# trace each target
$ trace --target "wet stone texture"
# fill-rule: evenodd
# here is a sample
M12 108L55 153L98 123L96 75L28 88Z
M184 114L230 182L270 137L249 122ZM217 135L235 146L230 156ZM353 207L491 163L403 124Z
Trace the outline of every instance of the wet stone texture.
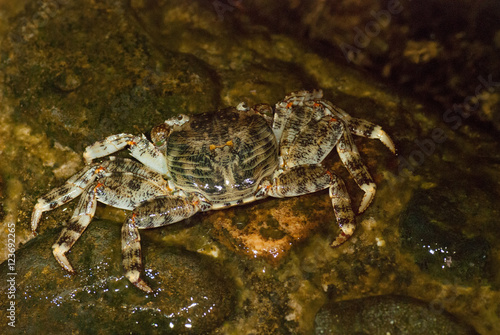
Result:
M198 112L205 109L215 108L218 99L216 79L211 76L210 69L196 58L166 50L159 50L140 27L127 7L118 1L99 2L81 7L77 1L53 1L45 2L40 8L40 2L29 2L24 14L15 19L7 41L10 53L8 58L9 70L5 80L14 98L20 100L15 118L25 121L57 141L80 152L88 141L95 141L110 133L125 132L147 132L151 123L160 123L167 117L183 112Z
M36 333L50 325L50 333L101 333L119 333L125 330L135 333L156 330L161 333L178 334L198 334L215 328L231 315L234 303L234 284L213 258L172 248L165 247L160 243L149 243L147 238L143 239L144 260L148 265L145 270L147 280L155 290L154 294L146 295L133 287L123 275L121 266L120 243L120 225L109 221L95 220L74 248L69 257L77 272L74 276L68 275L54 260L49 246L57 239L59 230L54 229L27 243L17 254L16 274L17 294L16 317L24 322L18 324L15 330L21 333ZM5 261L0 268L3 279L9 271ZM2 298L2 311L8 308L8 301Z
M275 10L274 5L257 17L252 5L241 2L119 0L91 1L26 1L27 5L0 0L0 234L1 260L16 258L14 264L5 261L0 268L1 277L15 278L14 298L2 299L2 314L9 303L15 302L15 332L36 333L44 329L57 333L124 333L295 334L329 333L339 320L346 328L353 320L364 329L378 328L397 333L389 321L406 319L406 310L427 333L442 333L445 326L465 334L472 327L481 335L500 334L500 231L498 227L500 152L496 120L498 114L498 86L482 86L478 96L482 103L477 117L426 104L411 91L409 95L352 68L343 57L337 58L322 46L277 31L288 31L281 20L266 20L266 26L254 23ZM399 156L393 156L379 141L360 138L354 140L378 188L374 201L357 220L358 226L353 238L337 249L329 246L338 232L327 191L290 199L268 199L239 207L200 214L171 226L141 232L146 279L156 292L147 296L128 283L121 270L120 227L128 213L99 204L95 219L68 255L78 274L68 276L53 257L50 249L77 201L43 215L36 238L30 233L30 214L38 198L83 168L82 154L85 146L114 133L147 133L153 126L179 113L193 114L239 104L276 103L292 90L322 88L325 98L354 116L382 125L395 141ZM445 57L432 56L432 43L411 38L399 47L407 51L402 62L423 51L404 76ZM344 180L356 210L363 195L333 151L323 164ZM392 47L383 40L404 41L400 35L380 33L363 52L368 57L391 54ZM338 13L351 12L352 22L333 20L345 26L332 37L362 21L353 4ZM318 18L333 12L320 6L303 13L305 18ZM9 227L15 227L15 253L9 250ZM447 88L459 74L450 71L450 64L437 67L450 74ZM397 62L383 67L389 75L404 66ZM293 20L296 11L272 16ZM317 37L326 24L312 24ZM364 9L377 11L381 5L371 3ZM430 82L427 94L435 93L436 82ZM435 101L450 99L438 90ZM404 82L419 83L421 78L406 78Z
M453 7L445 0L431 0L424 2L404 0L369 0L361 2L346 0L327 2L320 0L299 0L292 2L270 2L263 0L256 0L244 5L247 16L255 22L308 39L320 49L341 61L350 63L378 74L398 86L402 86L441 105L445 110L449 108L454 111L470 113L474 120L491 121L492 126L500 131L500 95L497 90L500 85L500 63L497 58L500 45L500 4L495 0L474 1L470 0L458 0ZM330 45L325 51L324 44Z
M463 335L472 335L477 334L473 329L457 322L453 316L434 309L424 302L401 296L379 296L346 301L330 306L324 306L318 313L315 320L315 334L368 334L372 335L395 334Z
M265 259L272 264L277 264L283 257L287 255L292 246L309 236L311 232L315 229L320 221L320 214L331 208L331 201L324 191L319 195L313 195L306 200L288 199L272 200L250 205L246 208L236 208L214 213L211 218L216 224L213 230L213 236L233 251L240 254ZM248 210L252 213L252 217L248 217Z
M413 254L416 263L423 271L428 272L434 276L441 276L448 281L467 281L482 280L486 283L491 279L488 275L488 262L491 258L489 243L486 239L473 233L470 237L462 233L463 226L465 228L467 218L462 208L452 203L453 201L440 190L420 190L414 193L406 210L403 214L400 222L402 246Z

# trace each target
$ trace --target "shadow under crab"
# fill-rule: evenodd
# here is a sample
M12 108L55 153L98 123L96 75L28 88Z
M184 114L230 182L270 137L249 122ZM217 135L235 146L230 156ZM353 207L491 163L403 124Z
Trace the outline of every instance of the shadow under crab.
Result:
M273 107L263 104L248 108L242 105L192 116L180 115L154 128L151 134L152 143L143 135L119 134L110 136L86 148L84 156L89 165L71 178L62 186L53 190L39 199L32 214L32 229L34 233L43 212L53 209L81 195L74 213L53 247L54 257L69 272L75 272L65 255L81 235L94 216L97 202L132 211L122 227L122 250L125 275L135 286L146 292L153 291L140 276L143 269L139 229L155 228L184 220L199 212L221 209L270 197L293 197L328 189L331 201L340 232L332 243L333 247L341 245L355 232L355 216L343 181L320 164L335 147L342 162L364 193L359 209L360 214L366 209L375 195L376 186L361 158L351 134L381 140L392 152L396 150L391 139L379 126L361 119L353 118L341 109L322 99L322 91L300 91L288 95ZM97 158L107 156L128 147L133 159L111 157L101 162L91 162Z

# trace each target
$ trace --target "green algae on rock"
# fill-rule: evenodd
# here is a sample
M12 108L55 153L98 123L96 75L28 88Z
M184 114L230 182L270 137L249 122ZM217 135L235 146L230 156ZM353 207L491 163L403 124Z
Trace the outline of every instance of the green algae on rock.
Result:
M217 83L208 68L196 58L166 50L158 50L122 2L112 0L79 6L77 2L59 2L54 0L39 8L36 2L30 3L22 17L15 21L3 51L2 71L6 74L5 83L9 87L14 98L20 100L15 116L28 123L39 132L43 132L77 151L108 134L121 131L134 132L148 130L152 122L159 123L168 117L185 111L198 112L216 107L218 100ZM29 22L34 17L47 17L46 22ZM75 32L72 27L81 27Z

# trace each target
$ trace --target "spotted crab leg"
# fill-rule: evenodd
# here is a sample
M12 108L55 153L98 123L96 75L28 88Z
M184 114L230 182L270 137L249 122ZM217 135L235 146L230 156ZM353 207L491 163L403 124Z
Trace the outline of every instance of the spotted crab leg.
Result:
M122 227L122 231L121 232L122 236L121 240L122 244L122 262L125 273L125 276L130 282L143 291L149 293L154 292L149 286L140 276L143 270L140 237L138 229L134 221L133 215Z
M135 161L128 159L109 157L109 159L101 163L95 163L87 167L69 179L65 185L55 189L39 199L32 216L32 229L34 233L43 212L53 209L83 194L72 216L56 242L52 247L55 258L66 271L73 273L73 268L67 259L66 254L80 237L93 218L98 200L106 204L111 204L115 207L131 210L141 203L156 196L163 195L170 192L166 181L157 173Z
M341 160L357 184L365 193L362 199L358 212L360 213L364 212L370 203L371 203L376 192L376 185L362 160L358 150L354 143L349 131L344 131L337 145L337 151Z
M285 165L289 167L297 166L307 164L318 164L323 161L325 157L329 154L341 137L343 129L343 125L338 120L334 119L329 114L317 120L313 120L306 125L302 130L293 136L293 140L289 141L285 141L289 133L294 131L290 128L286 128L283 133L282 142L280 145L280 153Z
M64 269L70 273L74 273L74 270L67 258L66 254L82 234L89 224L94 216L97 204L96 195L96 187L88 187L81 198L71 218L68 222L66 227L62 231L57 241L52 247L54 256L58 262Z
M315 90L311 92L307 91L302 91L294 92L288 95L281 101L276 104L275 107L274 119L272 127L274 133L278 142L280 142L282 134L289 119L291 115L293 115L292 111L305 102L321 98L323 94L321 90Z
M338 177L331 173L329 173L331 178L331 185L329 188L329 192L337 222L341 230L336 238L330 246L335 247L339 246L349 239L353 234L356 227L356 223L354 213L352 209L350 198L344 183L341 178Z
M267 195L274 197L293 197L316 192L328 188L337 223L341 230L336 239L332 242L331 247L339 246L352 236L356 226L354 213L351 206L351 202L345 186L341 179L320 165L303 165L294 167L279 174L273 179L273 183L266 186L267 190Z
M31 223L31 230L35 233L43 212L52 210L72 200L81 195L85 188L96 180L113 173L131 173L137 176L148 180L165 188L166 184L161 175L149 169L130 159L122 158L118 158L111 156L107 160L90 165L86 167L66 181L64 185L54 189L45 195L39 198L32 214Z
M396 154L395 146L392 140L384 130L380 126L365 120L357 118L349 118L348 123L349 127L353 134L364 137L372 139L379 139L392 153Z
M209 209L200 207L208 204L202 204L197 200L192 201L184 197L178 197L162 196L150 200L143 203L135 209L132 214L127 220L122 227L122 248L123 266L126 278L133 284L140 289L149 293L153 291L140 276L143 269L139 229L153 228L168 225L186 219L201 210Z
M146 166L155 171L163 175L167 174L166 160L160 150L153 145L144 135L140 136L122 133L120 134L112 135L87 147L83 155L86 162L90 163L93 159L105 156L116 152L128 147L131 155Z
M330 102L325 100L317 100L316 102L322 105L331 112L333 116L343 120L347 124L350 131L355 135L364 137L372 139L379 139L389 150L395 154L396 152L395 146L392 140L384 130L380 126L365 120L357 118L353 118L342 109L334 105Z
M54 189L45 195L39 198L37 204L35 205L31 220L31 228L33 233L35 233L43 212L54 209L72 200L81 195L85 188L97 178L104 175L106 168L100 164L94 164L85 168L67 180L63 186Z
M358 185L365 193L358 211L360 213L364 212L368 206L372 201L376 191L376 186L366 167L362 161L359 152L352 139L351 132L356 135L373 139L379 139L391 152L396 153L395 146L391 138L383 131L381 127L377 125L359 118L353 118L340 108L325 100L317 100L316 103L325 107L343 126L343 134L338 143L337 148L338 153L342 161Z

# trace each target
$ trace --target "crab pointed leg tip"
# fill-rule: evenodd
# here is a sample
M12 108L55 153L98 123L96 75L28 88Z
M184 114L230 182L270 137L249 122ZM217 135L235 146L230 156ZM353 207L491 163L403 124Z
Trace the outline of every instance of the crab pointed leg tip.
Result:
M346 242L349 237L350 236L346 236L342 234L341 234L332 242L330 246L333 248L339 247L340 246Z
M37 228L43 212L40 208L40 203L37 203L32 213L31 220L31 228L32 232L35 232Z
M332 242L330 246L333 248L334 248L338 247L341 243L336 240Z
M364 212L368 207L372 201L374 196L374 194L365 193L358 210L358 214L360 214Z
M396 148L394 143L390 137L386 136L386 138L383 142L388 149L394 154L397 155Z
M143 291L147 293L152 293L153 291L146 283L145 281L140 278L136 281L138 282L133 283L136 287Z
M76 272L71 265L67 260L66 258L66 262L68 263L64 264L61 261L61 260L58 259L59 264L64 268L66 272L67 272L71 275L75 275L76 273Z
M396 150L395 145L392 139L391 138L384 130L380 129L379 130L377 136L382 143L393 153L396 154Z
M389 146L387 146L392 153L397 156L398 155L397 150L392 142L391 141L391 145Z
M37 231L38 223L36 222L37 223L32 223L31 228L31 232L35 235L37 235Z
M71 274L75 274L76 272L71 265L66 256L64 252L62 252L60 247L58 246L54 246L53 249L53 254L56 259L61 266L69 273Z
M358 214L362 214L367 208L369 204L370 203L366 203L363 201L360 205L359 209L358 210Z
M36 234L36 231L38 226L38 222L34 219L32 219L31 226L31 230L33 234Z
M359 214L363 213L372 202L375 196L376 192L376 186L372 181L371 183L363 184L360 188L365 192L361 201L360 208L359 206L358 214Z
M76 272L69 262L66 258L67 257L64 257L66 261L66 264L61 264L68 273L72 275L76 274Z

